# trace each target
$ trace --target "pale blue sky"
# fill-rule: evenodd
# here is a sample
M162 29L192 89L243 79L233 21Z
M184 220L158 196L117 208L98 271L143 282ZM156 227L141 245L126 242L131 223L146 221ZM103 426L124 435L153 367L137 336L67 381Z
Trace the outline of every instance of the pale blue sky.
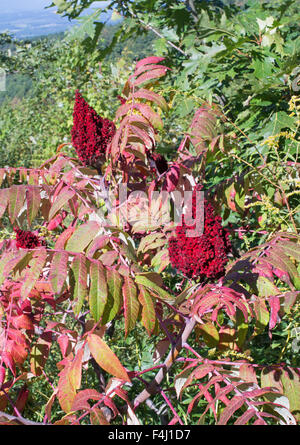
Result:
M0 13L6 12L21 11L39 11L43 10L44 7L50 5L52 2L52 0L0 0ZM109 2L107 2L101 1L103 2L95 1L95 5L92 5L92 7L103 6L101 5ZM55 10L55 8L52 9Z
M50 5L53 2L50 0L0 0L0 10L1 12L12 11L27 11L34 10L38 11L43 9L46 6Z

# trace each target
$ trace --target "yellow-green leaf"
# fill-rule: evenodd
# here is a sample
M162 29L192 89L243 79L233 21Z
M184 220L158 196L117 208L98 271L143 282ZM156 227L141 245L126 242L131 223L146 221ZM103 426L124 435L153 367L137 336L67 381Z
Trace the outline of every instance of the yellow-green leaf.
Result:
M99 223L96 221L88 221L88 222L80 226L76 230L68 241L65 249L74 252L83 252L84 250L94 238L95 238L99 231L100 227Z
M149 292L142 286L139 286L139 293L138 298L142 306L142 320L143 324L149 335L151 335L153 332L155 328L155 319L156 321L155 313L155 309L153 299Z
M119 311L121 307L122 295L122 278L120 274L116 270L108 268L106 272L107 277L108 293L108 297L106 305L103 313L102 320L103 324L107 324L109 321L113 320Z
M54 293L59 294L61 291L67 276L68 268L67 270L69 256L68 252L62 251L64 252L54 252L50 268L49 275L49 279Z
M130 382L130 379L125 369L122 365L117 357L114 353L104 341L98 336L94 334L89 334L87 338L89 348L92 355L95 360L100 367L110 374L117 378L125 381Z
M138 317L140 305L137 296L137 289L133 280L131 277L124 277L123 292L124 311L125 321L125 336L127 336L129 332L133 329L136 323Z

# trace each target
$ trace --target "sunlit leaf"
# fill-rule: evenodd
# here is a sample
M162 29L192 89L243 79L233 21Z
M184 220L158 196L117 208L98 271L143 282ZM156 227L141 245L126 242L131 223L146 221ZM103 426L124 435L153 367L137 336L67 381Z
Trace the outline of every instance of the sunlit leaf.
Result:
M130 379L125 368L121 364L118 358L104 341L98 336L94 334L89 334L87 338L88 344L90 350L92 355L100 367L110 374L119 379L124 380L130 383Z

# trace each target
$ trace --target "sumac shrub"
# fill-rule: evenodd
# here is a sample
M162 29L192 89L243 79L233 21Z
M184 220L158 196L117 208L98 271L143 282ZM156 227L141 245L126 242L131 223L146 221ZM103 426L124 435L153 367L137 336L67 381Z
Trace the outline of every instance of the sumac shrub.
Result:
M288 230L261 229L256 210L265 202L275 206L282 188L275 184L276 194L269 193L273 180L268 178L267 165L239 167L232 177L210 186L207 165L219 159L239 162L237 136L232 140L232 130L217 105L204 103L195 112L172 159L157 151L158 136L163 126L163 113L167 112L169 105L159 92L159 80L168 73L163 57L150 57L139 61L120 94L121 103L112 121L99 117L77 91L75 100L72 142L78 157L70 157L59 148L56 154L39 168L1 168L0 214L4 228L0 251L0 424L87 424L153 424L163 422L170 424L296 424L299 419L299 370L296 359L297 341L291 330L297 328L300 283L299 276L300 244L288 195L280 201ZM190 216L195 218L198 211L195 191L203 192L203 232L189 237ZM273 343L277 331L285 332L284 343ZM190 215L185 200L186 192L193 193ZM289 175L293 178L293 167L288 163Z

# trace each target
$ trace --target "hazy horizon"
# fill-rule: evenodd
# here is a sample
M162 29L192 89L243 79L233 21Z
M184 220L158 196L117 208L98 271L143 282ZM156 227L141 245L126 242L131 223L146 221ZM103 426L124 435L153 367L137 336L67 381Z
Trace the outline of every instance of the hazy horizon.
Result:
M55 13L56 7L49 8L45 9L45 6L48 6L52 3L51 0L27 0L25 3L24 0L12 0L8 1L0 0L1 13L0 16L0 33L4 32L8 32L18 38L24 38L55 33L60 32L64 32L78 23L77 20L69 21L67 18ZM91 8L99 7L104 7L110 2L101 2L95 1ZM89 13L90 9L84 12Z
M51 5L52 0L25 0L27 1L21 0L0 0L0 7L1 13L22 12L36 12L45 10L45 7ZM100 6L110 3L107 1L95 1L95 4L90 7L102 7ZM51 7L53 8L47 9L49 12L53 11L54 13L56 7Z

